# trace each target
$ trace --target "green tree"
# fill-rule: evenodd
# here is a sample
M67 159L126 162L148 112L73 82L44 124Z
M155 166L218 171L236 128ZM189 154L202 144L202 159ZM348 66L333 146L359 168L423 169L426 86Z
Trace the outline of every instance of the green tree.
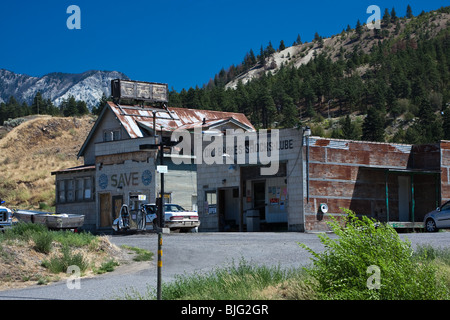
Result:
M355 29L356 33L358 36L358 37L362 37L361 36L363 33L363 28L361 24L361 20L360 22L358 18L358 21L356 21L356 25Z
M358 132L357 127L351 120L350 116L348 115L347 115L342 122L342 138L346 139L355 140L359 140L360 137Z
M362 140L369 141L384 142L384 128L385 122L384 117L380 111L373 107L371 107L368 111L367 115L363 123L362 130Z
M87 105L85 101L77 101L76 104L76 108L77 110L76 115L85 115L89 113L89 108L88 110Z
M74 97L70 95L69 99L63 99L63 100L60 106L61 112L64 116L68 117L70 116L74 116L78 115L77 103Z
M390 14L391 18L391 21L395 23L397 23L395 22L399 19L398 18L396 14L395 8L393 7Z
M382 22L384 26L389 26L391 19L391 15L389 14L389 10L386 8L383 15Z
M281 40L280 43L279 47L279 51L281 51L285 49L286 48L283 40Z
M410 19L411 18L413 17L413 14L411 6L408 4L406 12L406 18Z
M33 100L33 102L31 106L31 110L32 114L46 114L47 112L47 105L43 98L40 91L38 91L35 96Z

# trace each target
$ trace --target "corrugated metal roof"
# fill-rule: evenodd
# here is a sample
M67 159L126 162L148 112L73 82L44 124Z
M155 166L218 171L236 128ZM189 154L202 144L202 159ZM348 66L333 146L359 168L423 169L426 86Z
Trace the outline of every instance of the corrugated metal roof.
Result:
M109 106L123 126L131 138L136 138L143 137L142 127L146 129L153 129L154 115L155 117L156 131L162 130L166 132L170 132L179 129L191 130L199 126L208 128L216 126L221 123L232 122L239 126L251 131L256 130L244 114L240 113L180 108L170 108L164 109L135 106L118 105L112 102L108 102Z

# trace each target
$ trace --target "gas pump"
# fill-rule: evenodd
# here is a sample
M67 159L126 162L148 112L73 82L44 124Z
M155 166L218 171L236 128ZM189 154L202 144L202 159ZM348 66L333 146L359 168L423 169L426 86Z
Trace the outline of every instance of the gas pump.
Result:
M147 199L146 195L142 194L129 194L129 204L123 204L118 218L114 220L112 227L113 227L114 231L125 231L130 229L145 230L146 226L146 214L145 210L143 206Z

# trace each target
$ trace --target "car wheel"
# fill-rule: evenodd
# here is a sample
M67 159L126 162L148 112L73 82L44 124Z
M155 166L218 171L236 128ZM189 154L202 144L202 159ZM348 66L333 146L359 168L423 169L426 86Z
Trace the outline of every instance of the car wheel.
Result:
M437 230L436 224L434 220L432 219L428 219L425 224L425 228L427 232L436 232Z

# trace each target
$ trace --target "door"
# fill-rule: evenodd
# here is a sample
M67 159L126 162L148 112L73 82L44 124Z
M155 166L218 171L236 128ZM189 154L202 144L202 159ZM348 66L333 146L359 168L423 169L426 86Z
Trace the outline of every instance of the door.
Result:
M409 176L398 176L398 201L399 217L399 221L405 222L410 221L411 194L411 184Z
M121 208L123 203L123 196L121 195L117 195L119 196L113 196L112 199L112 213L113 219L115 219L119 217Z
M100 205L100 227L111 227L112 223L111 208L111 197L110 193L101 193L100 195L99 193Z
M227 192L223 189L219 189L218 192L218 209L219 227L219 231L223 232L224 231L226 222L225 221L225 192Z
M253 207L254 209L258 209L260 213L260 219L261 221L265 220L266 212L266 198L265 185L265 181L261 181L263 182L254 182L253 185Z

